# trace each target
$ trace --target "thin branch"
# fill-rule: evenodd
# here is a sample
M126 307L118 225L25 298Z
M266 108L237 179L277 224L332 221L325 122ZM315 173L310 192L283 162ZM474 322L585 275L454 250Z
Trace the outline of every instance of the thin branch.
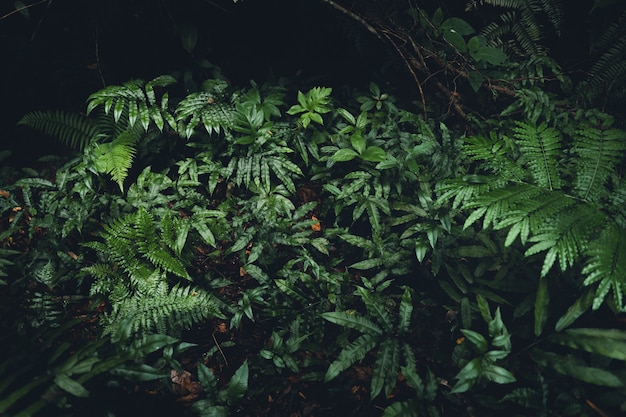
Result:
M96 65L100 79L102 83L103 88L107 87L106 86L106 82L104 78L100 61L99 45L98 32L97 26L94 31L95 56L96 60Z
M0 20L3 20L7 18L16 13L18 13L33 7L37 6L46 2L50 2L53 0L42 0L38 2L33 4L23 6L12 11L8 13L1 17L0 16Z
M409 61L402 51L401 51L399 47L389 36L390 35L384 34L389 43L393 44L392 45L400 56L407 67L413 78L418 88L423 108L423 111L425 120L428 120L427 108L424 91L423 92L422 84L413 68L409 63Z
M50 9L51 3L52 5L52 0L49 0L47 5L46 6L45 12L41 18L39 20L30 40L32 42L37 34L41 25L46 17Z

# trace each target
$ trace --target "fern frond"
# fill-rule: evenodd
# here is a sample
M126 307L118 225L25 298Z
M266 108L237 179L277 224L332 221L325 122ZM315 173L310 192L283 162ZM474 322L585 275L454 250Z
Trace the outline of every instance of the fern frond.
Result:
M626 38L624 30L626 22L626 9L623 9L617 20L607 26L596 42L592 43L592 53L598 58L591 68L591 77L580 83L577 89L577 93L578 97L588 102L592 102L596 99L601 97L614 100L625 97L626 91Z
M550 221L546 222L541 231L528 240L535 243L526 250L525 257L547 250L541 272L541 277L545 277L552 267L554 263L558 260L561 271L564 271L571 267L578 261L582 259L588 248L591 235L596 228L604 224L606 219L597 212L596 208L585 204L580 204L569 210L561 213Z
M164 334L174 334L210 318L221 315L216 302L211 294L199 288L175 285L171 290L167 290L167 284L161 282L154 290L146 293L135 294L131 297L114 304L112 313L107 317L107 324L106 328L114 337L121 332L129 334L145 334L151 332L156 332Z
M80 114L70 113L62 111L35 111L24 116L17 124L24 125L54 137L64 144L78 150L82 150L89 144L97 140L103 133L97 123Z
M538 196L542 195L544 191L539 187L532 186L525 184L519 184L508 187L495 189L479 196L464 207L467 209L474 209L465 222L463 227L468 228L475 222L484 217L482 229L488 229L492 224L497 225L502 219L511 218L512 214L521 206L527 202L536 201Z
M181 278L190 279L189 275L181 261L171 253L170 244L163 241L162 234L157 231L155 220L144 208L140 208L137 212L126 216L104 226L102 236L107 244L104 249L109 258L129 275L131 282L145 281L154 273L155 269L171 273Z
M623 178L621 181L616 184L613 191L609 197L609 212L617 225L623 229L626 229L626 182Z
M510 246L519 236L523 245L525 244L529 236L543 232L545 225L550 223L555 218L575 205L575 200L564 194L559 192L551 192L541 188L535 187L538 192L527 195L532 195L532 200L526 200L522 199L514 202L516 208L506 216L499 218L498 224L495 224L495 230L510 228L505 241L505 246Z
M577 154L576 165L576 175L573 188L579 197L594 202L607 193L607 182L614 173L617 165L623 160L626 149L626 132L616 129L605 130L590 126L577 128L574 138L574 145L573 152Z
M463 228L467 228L479 220L483 219L482 229L488 229L492 224L495 230L509 229L504 245L509 246L519 237L524 245L531 236L550 233L559 236L565 232L555 225L555 219L561 218L566 212L579 213L576 209L576 200L561 192L549 191L544 188L528 184L518 184L502 188L498 188L484 193L465 205L466 209L471 208L475 210L467 217ZM542 239L547 241L547 235ZM539 246L534 248L539 252Z
M161 103L157 103L154 87L164 87L177 82L172 76L160 76L144 84L143 80L134 80L127 82L120 86L110 86L90 95L88 99L87 114L91 113L94 109L101 106L106 114L113 110L114 122L118 122L124 113L127 117L129 127L134 127L138 120L146 132L152 120L159 130L163 130L165 120L175 130L176 124L168 109L168 96L166 92L162 97Z
M587 261L582 271L586 276L584 285L589 286L597 283L596 295L593 302L593 310L598 309L603 303L608 294L612 292L612 297L617 307L621 312L626 311L626 306L624 303L624 293L626 293L626 241L624 238L626 231L622 228L614 226L605 229L600 238L591 243L587 253L590 257Z
M99 172L111 175L111 179L117 183L122 192L124 189L124 181L132 164L136 151L136 144L140 138L136 131L130 130L126 130L110 142L97 144L93 150L94 158L94 165Z
M301 169L294 163L287 158L286 154L292 151L289 148L276 146L269 150L258 153L248 156L232 157L226 169L227 178L232 178L233 182L238 185L244 185L249 188L259 186L269 190L272 186L272 173L291 193L295 193L296 189L293 179L295 177L303 175Z
M561 145L561 135L557 130L543 123L538 126L518 121L513 129L515 138L520 150L525 157L524 161L531 173L537 185L552 190L561 188L561 179L559 175L559 160L562 154Z
M196 127L202 123L209 135L215 134L219 134L222 130L227 131L233 127L236 117L235 101L236 95L227 95L228 85L226 82L218 80L210 80L204 84L205 91L190 94L179 103L175 111L175 119L178 124L178 130L180 135L190 138L193 134Z
M563 13L560 2L556 0L485 0L484 3L507 9L500 16L500 22L493 22L489 24L481 31L482 35L499 45L506 45L518 54L534 57L545 54L545 48L539 43L545 36L542 21L549 21L553 30L558 34L563 20ZM512 37L514 42L507 42L507 37Z
M472 161L481 161L484 167L488 169L494 174L506 181L513 181L520 182L524 179L525 175L523 168L510 156L511 151L510 147L503 138L498 137L493 131L488 137L480 136L474 136L466 138L466 142L463 147L464 152Z

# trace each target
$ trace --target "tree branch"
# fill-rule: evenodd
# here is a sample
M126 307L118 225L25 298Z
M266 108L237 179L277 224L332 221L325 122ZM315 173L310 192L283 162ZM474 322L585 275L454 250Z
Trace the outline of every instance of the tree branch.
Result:
M36 3L27 5L17 8L14 10L0 17L0 20L3 20L7 18L16 13L18 13L28 9L47 2L51 2L53 0L42 0Z

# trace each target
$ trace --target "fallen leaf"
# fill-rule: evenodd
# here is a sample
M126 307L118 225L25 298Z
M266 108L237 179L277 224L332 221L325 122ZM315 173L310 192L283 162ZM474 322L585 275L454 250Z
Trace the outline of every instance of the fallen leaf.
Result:
M317 217L314 215L310 218L313 220L317 220L317 222L312 225L311 228L314 231L321 231L321 224Z

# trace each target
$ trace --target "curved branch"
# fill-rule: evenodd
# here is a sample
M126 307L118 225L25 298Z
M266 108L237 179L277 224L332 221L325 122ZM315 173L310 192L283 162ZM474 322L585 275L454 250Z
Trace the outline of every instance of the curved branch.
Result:
M449 106L458 117L465 121L469 120L461 98L454 87L447 85L437 75L441 73L449 74L455 79L469 80L469 75L474 68L472 63L451 44L446 46L455 50L458 60L446 61L434 50L417 43L409 32L400 28L392 22L382 22L379 18L356 13L333 0L320 0L358 23L378 38L389 44L404 63L419 91L425 117L427 113L426 97L424 91L424 85L429 82L442 94L448 99ZM503 85L494 83L495 80L488 80L481 85L481 89L492 93L496 92L511 97L516 95L515 90ZM432 48L436 48L436 41L430 40L433 44Z
M14 14L18 13L41 4L48 2L50 3L53 0L42 0L38 2L33 4L25 5L14 10L0 17L0 20L3 20L9 17Z

